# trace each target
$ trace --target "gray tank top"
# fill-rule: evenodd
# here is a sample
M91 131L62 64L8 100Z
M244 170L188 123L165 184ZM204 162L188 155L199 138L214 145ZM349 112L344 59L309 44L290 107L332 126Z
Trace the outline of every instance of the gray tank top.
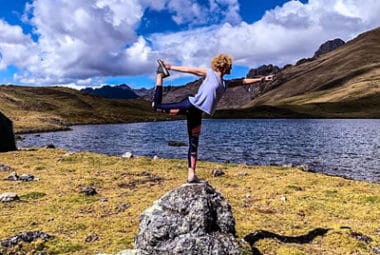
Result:
M213 115L216 109L217 104L220 99L226 90L225 82L211 69L208 69L206 77L199 88L197 94L194 96L189 97L189 102L197 108L210 115Z

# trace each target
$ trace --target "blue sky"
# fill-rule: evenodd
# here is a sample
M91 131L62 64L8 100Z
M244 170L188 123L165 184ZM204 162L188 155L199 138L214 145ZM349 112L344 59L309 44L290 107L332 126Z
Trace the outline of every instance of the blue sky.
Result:
M59 85L78 88L106 84L118 84L125 83L136 88L154 86L155 60L161 58L177 65L186 65L207 67L212 56L218 53L226 53L232 55L235 60L231 78L245 76L249 69L265 64L275 64L281 66L290 63L295 63L298 59L312 56L321 43L331 39L340 38L346 41L380 25L380 0L305 0L299 1L278 0L128 0L28 0L0 0L0 84L14 84L40 86ZM194 77L173 73L166 83L172 85L182 84L194 80Z

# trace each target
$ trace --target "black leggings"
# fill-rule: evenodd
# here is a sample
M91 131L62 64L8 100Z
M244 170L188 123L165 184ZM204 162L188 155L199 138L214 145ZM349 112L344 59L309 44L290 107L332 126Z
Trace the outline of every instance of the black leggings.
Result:
M185 99L180 102L176 103L162 103L162 86L156 86L153 98L153 110L157 112L163 112L174 115L183 114L181 115L186 115L187 121L187 127L189 140L188 161L188 167L194 170L196 167L199 139L201 128L202 115L202 111L195 107L191 104L188 98Z

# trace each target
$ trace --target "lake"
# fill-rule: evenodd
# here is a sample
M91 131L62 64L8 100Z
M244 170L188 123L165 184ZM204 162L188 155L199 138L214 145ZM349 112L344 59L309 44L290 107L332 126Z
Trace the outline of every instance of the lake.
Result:
M354 179L380 183L380 120L354 119L248 119L224 120L204 119L202 127L199 150L199 160L219 162L245 163L251 165L277 165L292 164L293 166L306 165L313 171L334 175L342 176ZM177 147L169 146L168 141L179 141L187 144L186 121L170 121L168 122L158 122L123 124L91 125L73 126L71 131L31 134L22 135L24 140L18 142L18 147L41 146L50 144L73 151L89 151L114 155L120 155L128 151L138 156L152 156L157 155L162 158L173 158L186 159L187 151L187 146Z

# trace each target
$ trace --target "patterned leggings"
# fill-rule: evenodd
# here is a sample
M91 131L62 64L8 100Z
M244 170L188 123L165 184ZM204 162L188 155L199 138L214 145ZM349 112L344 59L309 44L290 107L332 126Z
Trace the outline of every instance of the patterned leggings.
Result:
M176 103L170 103L162 104L162 86L156 86L153 98L153 110L157 112L164 112L173 115L177 115L179 114L186 115L187 121L187 127L189 140L188 161L188 167L194 170L196 167L199 139L201 128L202 115L202 111L195 107L191 104L188 98L185 99L180 102Z

